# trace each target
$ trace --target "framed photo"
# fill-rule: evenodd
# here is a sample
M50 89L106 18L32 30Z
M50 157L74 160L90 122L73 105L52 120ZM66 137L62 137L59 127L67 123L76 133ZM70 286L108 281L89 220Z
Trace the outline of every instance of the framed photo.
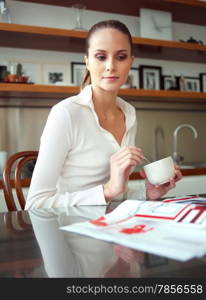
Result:
M160 66L154 66L144 65L140 65L139 69L140 73L140 88L142 88L146 90L160 90L161 88L162 69Z
M206 73L200 73L200 91L202 92L206 92Z
M71 62L71 79L72 83L73 83L78 86L80 85L83 79L84 73L86 68L86 64L81 62Z
M134 88L139 89L140 84L139 83L139 69L137 68L131 68L129 72L129 76L128 76L130 80L131 84L131 88Z
M200 78L198 77L193 77L185 76L181 78L181 77L178 78L179 82L179 89L184 91L199 92L200 92Z
M121 88L134 88L139 89L139 69L137 68L131 68L129 72L128 78L124 85L121 86Z
M162 81L161 85L164 90L176 90L178 89L178 85L177 78L176 76L168 75L163 75L162 77Z
M10 70L12 65L14 68L14 72L16 72L16 68L18 63L21 63L22 65L22 69L24 74L29 77L28 82L31 83L37 84L41 84L43 83L42 74L42 64L37 62L24 61L20 60L21 61L9 61L8 70Z
M3 78L4 72L8 71L7 70L7 66L5 65L0 65L0 82L3 82Z
M62 64L43 64L43 83L45 84L54 85L59 83L67 85L69 82L69 70L67 66Z

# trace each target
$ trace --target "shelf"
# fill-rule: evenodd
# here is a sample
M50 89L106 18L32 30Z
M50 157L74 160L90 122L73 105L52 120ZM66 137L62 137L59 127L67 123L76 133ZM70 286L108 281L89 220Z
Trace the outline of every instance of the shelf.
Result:
M81 31L45 27L14 24L0 23L0 31L1 35L0 44L1 47L9 47L31 49L38 49L59 51L72 52L84 52L85 44L85 39L87 35L87 32ZM137 57L178 61L183 61L205 63L206 59L206 45L202 45L190 43L183 43L175 41L167 41L137 37L133 37L134 49L135 54Z
M82 4L86 5L86 9L91 10L104 12L109 13L113 13L134 16L139 16L139 10L141 7L160 10L169 11L172 13L174 22L180 22L206 26L206 21L204 8L206 8L206 3L200 1L194 0L140 0L136 1L132 0L122 1L118 1L118 5L114 5L114 1L102 1L88 0L84 0ZM52 5L64 7L70 7L79 1L73 0L21 0L17 0L23 2L31 2L41 4Z
M27 106L31 107L40 106L51 106L53 100L61 100L75 94L79 93L80 89L78 86L63 86L47 85L25 84L16 84L0 83L0 106ZM152 102L175 103L202 103L206 104L206 93L190 92L171 91L159 90L154 90L120 89L119 96L121 96L126 100L137 101ZM46 101L48 99L50 100L49 105ZM35 101L31 100L35 98ZM41 101L45 99L45 101Z

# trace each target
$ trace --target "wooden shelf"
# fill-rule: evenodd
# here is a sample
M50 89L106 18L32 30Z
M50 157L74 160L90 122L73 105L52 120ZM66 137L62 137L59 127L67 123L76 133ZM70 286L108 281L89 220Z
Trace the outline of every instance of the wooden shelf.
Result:
M1 35L0 44L1 47L10 47L30 49L38 49L59 51L72 52L84 52L85 44L85 39L88 33L84 31L71 30L45 27L14 24L0 23L0 31ZM133 37L135 55L139 57L180 61L188 61L201 63L206 61L206 45L195 44L191 43L183 43L175 41L167 41L152 39Z
M43 106L47 104L42 102L42 99L49 99L52 101L57 100L61 100L70 96L78 93L81 89L77 86L62 86L48 85L26 84L18 84L0 83L0 106L8 106L16 104L20 106L23 105L30 105L33 98L34 100L32 106L39 105L39 100ZM126 89L120 89L119 96L122 96L125 100L140 101L152 102L175 103L202 103L206 104L206 93L190 92L170 91L160 90ZM17 101L15 99L21 99Z

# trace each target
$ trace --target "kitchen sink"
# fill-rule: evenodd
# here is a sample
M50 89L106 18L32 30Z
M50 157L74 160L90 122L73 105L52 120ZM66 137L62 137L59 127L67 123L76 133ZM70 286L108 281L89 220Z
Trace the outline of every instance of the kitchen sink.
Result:
M193 169L202 168L206 168L206 162L187 162L183 163L179 165L181 169Z

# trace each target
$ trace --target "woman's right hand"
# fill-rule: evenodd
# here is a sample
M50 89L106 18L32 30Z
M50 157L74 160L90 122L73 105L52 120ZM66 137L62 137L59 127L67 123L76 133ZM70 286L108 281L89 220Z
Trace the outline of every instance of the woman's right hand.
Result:
M106 201L108 201L122 193L126 191L128 179L132 168L141 163L144 157L142 150L142 149L138 148L134 146L125 146L111 156L110 163L110 179L103 187Z

